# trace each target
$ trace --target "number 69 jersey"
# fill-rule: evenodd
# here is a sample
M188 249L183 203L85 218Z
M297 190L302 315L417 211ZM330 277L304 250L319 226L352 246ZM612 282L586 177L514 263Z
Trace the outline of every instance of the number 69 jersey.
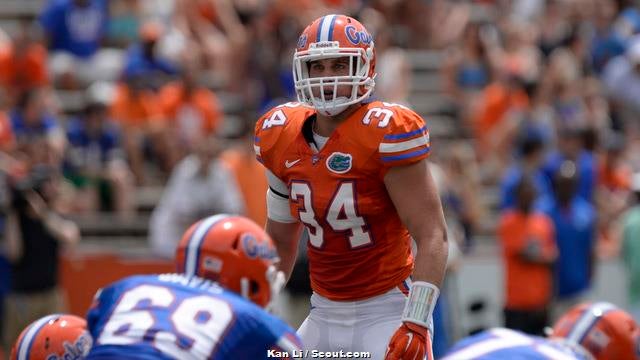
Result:
M410 234L401 221L384 184L384 176L391 167L410 164L426 158L430 150L428 131L423 119L404 106L376 101L364 104L339 125L318 153L310 145L315 111L296 103L288 103L274 108L257 122L254 148L258 160L288 186L288 195L291 214L305 225L309 234L308 254L312 289L317 293L334 301L353 301L382 294L399 285L413 272Z
M89 330L94 339L94 346L86 359L177 359L182 360L217 359L267 359L269 350L276 354L286 351L290 354L301 347L300 342L293 329L251 302L207 280L175 274L133 276L123 279L99 291L87 316Z

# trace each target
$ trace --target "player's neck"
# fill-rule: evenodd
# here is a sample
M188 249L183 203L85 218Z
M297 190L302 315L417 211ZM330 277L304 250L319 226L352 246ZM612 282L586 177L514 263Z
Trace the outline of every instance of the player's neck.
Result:
M350 106L343 112L335 116L326 116L319 113L316 114L316 119L315 123L313 127L313 132L321 136L326 137L330 137L333 132L336 128L359 108L360 108L361 104L359 103Z

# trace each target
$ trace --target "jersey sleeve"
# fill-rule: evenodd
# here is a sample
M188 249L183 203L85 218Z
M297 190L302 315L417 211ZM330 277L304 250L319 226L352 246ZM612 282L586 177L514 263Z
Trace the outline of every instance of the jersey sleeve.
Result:
M302 349L302 343L295 331L282 321L276 318L263 323L266 328L266 332L270 334L273 339L270 350L274 350L274 353L281 353L294 354L298 352Z
M288 109L282 105L270 110L261 117L256 124L255 128L254 145L254 150L257 160L265 166L270 171L278 176L279 170L276 159L277 153L276 148L280 135L287 124L290 116Z
M425 122L419 115L405 107L396 107L394 113L387 127L387 131L382 138L378 147L378 156L384 168L387 169L396 166L408 165L419 161L429 156L430 152L430 146L429 131Z
M280 157L293 142L299 128L306 118L311 115L313 111L299 103L295 102L290 102L277 106L270 110L258 120L255 127L254 148L257 160L278 177L281 178L281 173L284 169L284 163Z

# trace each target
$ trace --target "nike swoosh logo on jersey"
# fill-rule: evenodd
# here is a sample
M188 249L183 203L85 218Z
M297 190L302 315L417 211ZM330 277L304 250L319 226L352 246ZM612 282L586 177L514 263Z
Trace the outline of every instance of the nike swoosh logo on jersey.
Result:
M302 160L300 159L296 159L298 160L291 161L291 162L287 160L285 162L285 166L286 168L290 168L295 165L300 161Z

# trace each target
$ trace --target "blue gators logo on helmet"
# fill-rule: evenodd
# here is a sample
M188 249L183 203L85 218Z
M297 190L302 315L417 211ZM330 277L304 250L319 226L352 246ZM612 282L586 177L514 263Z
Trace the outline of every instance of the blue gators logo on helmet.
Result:
M252 234L244 234L241 239L242 243L242 247L245 253L248 257L253 259L257 257L268 260L276 259L278 256L275 247L271 246L268 242L260 241Z
M48 355L47 360L77 360L84 359L88 354L91 349L93 342L91 336L86 332L79 336L74 343L70 343L66 341L63 344L65 351L63 355L59 356L55 354Z
M326 163L327 168L331 171L335 173L342 174L347 172L351 169L352 165L352 155L338 152L334 152L327 158Z
M307 40L307 36L306 34L302 34L299 38L297 43L297 47L300 49L304 48L306 46Z
M347 25L345 28L345 33L347 38L352 44L357 45L360 43L362 43L366 45L370 44L373 40L372 36L364 30L358 31L355 26L351 25Z

